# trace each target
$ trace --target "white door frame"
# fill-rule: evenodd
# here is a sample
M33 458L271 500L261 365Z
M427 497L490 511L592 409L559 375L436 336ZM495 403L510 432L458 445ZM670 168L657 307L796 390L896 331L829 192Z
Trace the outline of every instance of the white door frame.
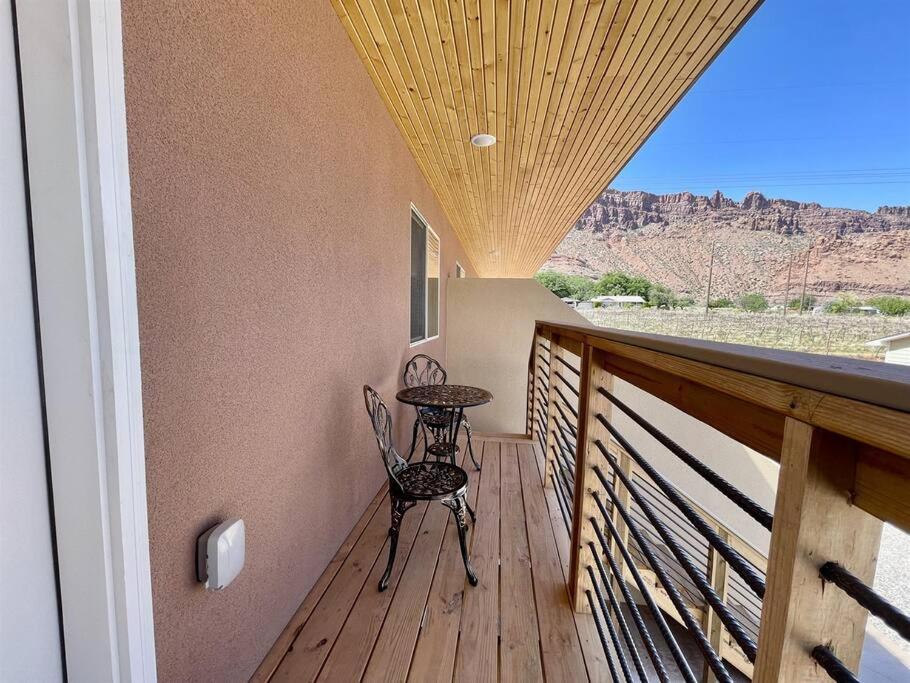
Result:
M17 18L40 326L67 673L72 681L156 681L149 553L138 324L126 128L120 0L14 0Z

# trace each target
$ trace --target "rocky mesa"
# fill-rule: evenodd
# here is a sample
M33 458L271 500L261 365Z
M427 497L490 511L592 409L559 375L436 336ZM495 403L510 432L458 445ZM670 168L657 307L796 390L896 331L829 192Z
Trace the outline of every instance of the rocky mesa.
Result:
M771 199L752 191L739 203L716 191L711 197L684 192L660 195L637 191L607 190L594 200L542 269L595 277L607 271L618 270L642 275L699 298L704 296L713 249L714 255L712 295L734 297L745 292L761 292L773 297L784 296L789 279L792 298L801 289L808 254L807 292L828 298L843 290L862 295L877 293L910 294L910 206L880 207L876 212L829 207L783 199Z

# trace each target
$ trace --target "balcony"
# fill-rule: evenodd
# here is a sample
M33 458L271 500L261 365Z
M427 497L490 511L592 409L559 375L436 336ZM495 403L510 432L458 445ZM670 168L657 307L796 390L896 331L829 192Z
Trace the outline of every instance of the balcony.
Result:
M897 369L843 360L606 331L588 327L537 321L528 354L526 434L480 436L481 472L470 470L470 502L479 515L470 535L470 552L481 583L474 589L465 582L454 528L444 507L424 505L407 514L390 591L375 590L385 564L388 497L381 489L260 667L254 680L704 680L848 680L859 667L869 607L881 616L882 605L866 587L872 585L883 520L907 529L910 511L901 493L910 477L906 377ZM632 408L640 391L698 422L708 447L716 434L748 447L753 454L782 464L769 509L749 496L652 423L665 423L659 411ZM867 671L905 671L899 661L874 649L862 659ZM693 476L702 482L698 497L712 509L738 509L734 526L710 513L686 493ZM650 463L645 439L653 440L691 472ZM905 634L908 619L892 612L889 624Z
M754 12L760 0L476 2L153 3L95 1L6 4L7 134L16 238L12 370L7 405L28 415L29 444L3 442L23 477L3 519L18 552L3 582L3 672L21 680L133 681L426 679L515 680L854 680L870 610L908 638L907 620L869 591L883 522L910 529L910 374L876 364L597 330L529 279L592 199L607 186ZM453 382L489 387L496 401L471 413L484 467L468 484L479 516L469 541L481 585L465 587L449 521L434 505L409 511L392 590L375 590L386 547L387 501L359 391L366 381L390 398L414 346L444 361ZM246 523L244 569L220 591L200 581L198 539L207 529L234 517ZM438 239L424 254L412 237L417 214ZM491 148L471 144L478 132L498 138Z

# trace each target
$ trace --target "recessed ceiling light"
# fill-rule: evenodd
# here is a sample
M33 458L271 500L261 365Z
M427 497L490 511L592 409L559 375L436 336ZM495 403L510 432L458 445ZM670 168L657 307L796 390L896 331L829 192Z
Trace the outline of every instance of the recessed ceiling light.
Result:
M496 138L492 135L484 133L479 133L471 137L471 143L477 147L482 148L491 146L496 143Z

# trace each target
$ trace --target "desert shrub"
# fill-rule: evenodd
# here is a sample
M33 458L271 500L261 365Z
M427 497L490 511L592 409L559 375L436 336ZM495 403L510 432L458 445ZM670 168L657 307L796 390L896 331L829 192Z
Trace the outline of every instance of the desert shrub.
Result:
M901 316L910 313L910 299L904 297L885 295L870 298L866 303L870 306L873 306L881 311L883 314L893 316Z
M714 299L709 302L708 307L712 309L732 308L735 307L735 302L728 298L722 297L720 298Z
M743 310L749 312L761 312L767 310L768 306L768 302L765 296L759 293L748 293L741 296L739 300L739 307Z
M661 309L669 309L678 307L678 300L673 291L663 285L655 284L651 286L648 297L648 306Z
M810 310L817 304L817 298L812 295L804 295L802 310ZM797 297L788 302L788 309L799 310L800 308L801 297Z
M855 295L848 293L841 293L833 300L825 305L825 311L830 313L839 314L851 313L861 304L860 300Z

